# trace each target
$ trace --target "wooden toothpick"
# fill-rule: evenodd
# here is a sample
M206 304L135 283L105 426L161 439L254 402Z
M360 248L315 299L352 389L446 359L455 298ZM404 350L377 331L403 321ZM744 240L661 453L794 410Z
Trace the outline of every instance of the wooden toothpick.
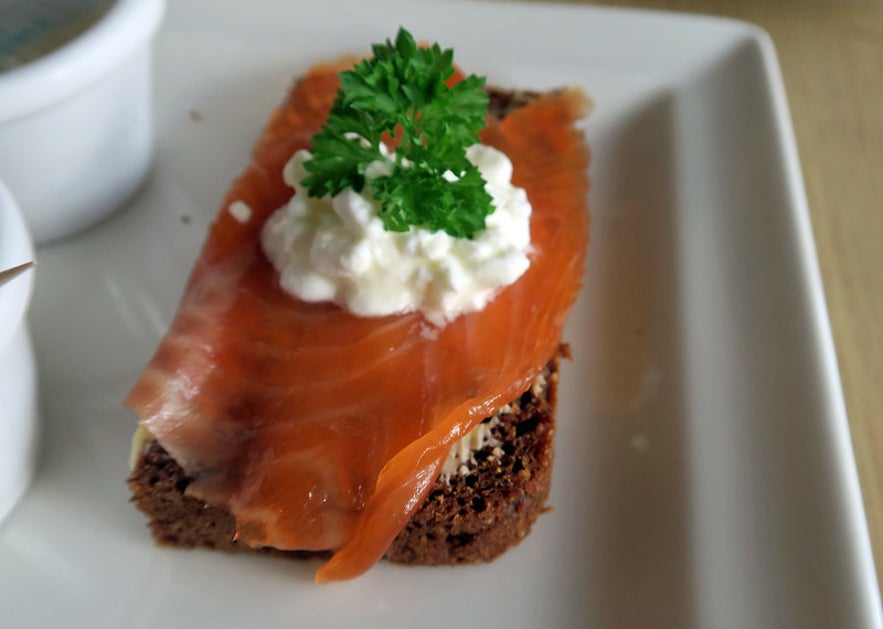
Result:
M8 282L36 264L32 261L28 262L24 263L5 270L0 271L0 286Z

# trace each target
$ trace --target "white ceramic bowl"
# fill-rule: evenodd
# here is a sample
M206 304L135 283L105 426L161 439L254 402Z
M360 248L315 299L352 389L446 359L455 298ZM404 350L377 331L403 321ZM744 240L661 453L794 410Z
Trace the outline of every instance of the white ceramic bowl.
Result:
M150 42L157 29L164 9L164 0L116 0L106 15L79 36L33 61L0 74L0 176L19 200L25 220L38 244L67 236L105 217L128 199L147 175L153 152Z
M26 319L27 308L31 297L34 271L31 269L0 286L0 522L10 512L29 484L36 466L39 428L37 405L37 391L35 362ZM10 193L0 181L0 271L34 259L33 246L23 219Z

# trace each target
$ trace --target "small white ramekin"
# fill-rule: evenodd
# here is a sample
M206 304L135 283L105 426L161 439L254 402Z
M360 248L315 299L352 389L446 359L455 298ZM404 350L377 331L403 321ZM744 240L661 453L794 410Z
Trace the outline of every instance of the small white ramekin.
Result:
M39 437L36 367L26 317L32 291L34 271L31 269L0 286L0 500L0 522L6 517L27 489L36 468ZM0 271L33 260L33 245L21 214L12 197L0 181Z
M150 43L161 20L165 0L117 0L105 16L76 38L39 58L0 74L0 176L18 200L27 224L37 244L67 236L100 220L124 203L140 185L150 168L153 152Z

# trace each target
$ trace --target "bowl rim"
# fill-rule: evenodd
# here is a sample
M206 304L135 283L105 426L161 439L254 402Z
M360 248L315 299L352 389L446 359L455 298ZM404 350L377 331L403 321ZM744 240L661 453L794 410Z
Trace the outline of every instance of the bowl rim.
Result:
M159 26L165 7L165 0L115 0L107 13L80 35L34 60L0 74L0 123L24 116L62 100L103 76L125 60L152 38Z

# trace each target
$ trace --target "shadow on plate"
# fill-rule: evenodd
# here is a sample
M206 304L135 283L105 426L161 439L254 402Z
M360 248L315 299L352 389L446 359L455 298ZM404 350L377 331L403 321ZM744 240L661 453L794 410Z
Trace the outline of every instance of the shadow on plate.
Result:
M673 102L663 94L590 137L594 154L604 156L592 165L593 226L584 297L573 314L568 332L574 346L575 364L565 371L561 408L578 415L562 417L559 435L556 480L579 485L569 498L582 498L575 508L567 508L575 519L566 523L571 552L588 563L573 583L571 601L582 601L583 607L572 616L589 619L585 626L614 627L683 627L691 625L688 477L683 398L683 371L679 345L679 308L674 157ZM561 504L563 496L553 496L553 504Z

